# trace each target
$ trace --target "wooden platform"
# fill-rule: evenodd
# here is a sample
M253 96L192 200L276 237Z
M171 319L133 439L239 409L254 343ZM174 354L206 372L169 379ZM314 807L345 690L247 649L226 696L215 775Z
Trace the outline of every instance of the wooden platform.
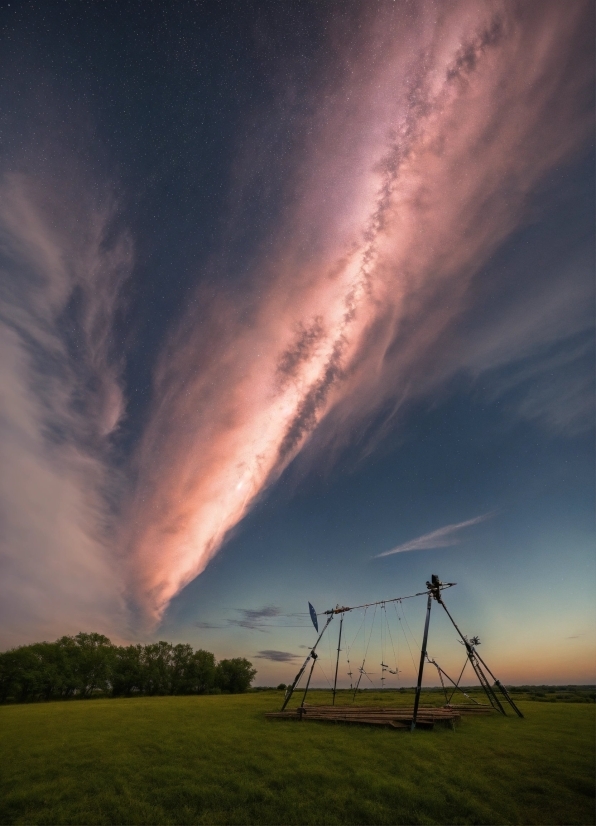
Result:
M280 712L266 713L267 719L282 719L300 721L317 721L371 725L379 725L397 729L410 730L413 717L413 707L395 707L391 708L356 706L316 706L307 705ZM469 705L471 706L418 707L417 728L432 729L436 724L453 726L460 718L462 713L482 714L493 712L492 707Z

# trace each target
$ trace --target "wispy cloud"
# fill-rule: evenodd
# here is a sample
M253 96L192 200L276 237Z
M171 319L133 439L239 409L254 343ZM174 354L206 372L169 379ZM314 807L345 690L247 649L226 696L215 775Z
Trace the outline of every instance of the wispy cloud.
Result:
M461 538L456 534L464 529L480 523L494 516L494 513L488 513L463 522L451 524L447 525L402 544L390 550L377 555L374 558L384 557L398 553L448 547L460 544Z
M262 621L265 619L272 619L281 615L281 609L274 606L266 606L260 609L235 609L241 617L228 620L228 625L236 626L253 630L265 631L271 625Z
M198 621L193 624L198 628L204 630L209 630L225 628L226 625L204 621Z
M109 532L113 521L108 497L118 489L119 479L110 462L110 435L118 426L124 412L119 349L113 337L113 325L122 287L132 267L132 248L127 236L113 233L114 203L100 206L74 180L64 181L60 191L39 179L13 174L0 180L0 243L3 261L0 271L0 508L2 523L0 542L3 572L0 582L0 624L3 644L92 628L115 635L125 633L126 621L123 569Z
M586 230L583 223L577 220L572 253L567 247L552 254L541 264L540 289L536 291L536 281L524 276L534 266L528 251L509 268L508 279L501 287L492 270L487 275L494 285L490 306L475 314L470 314L461 340L452 342L451 353L455 362L484 388L483 395L491 401L500 400L505 408L515 416L539 422L545 429L569 436L591 430L594 419L594 250L580 241ZM543 247L545 239L541 233L537 239Z
M307 621L308 615L304 613L285 613L277 606L265 606L258 609L233 609L241 616L228 618L221 623L203 622L196 622L195 626L204 629L212 629L238 627L250 630L256 630L265 634L269 629L283 628L310 627Z
M273 606L266 606L260 609L236 609L237 612L241 614L240 618L232 618L227 620L228 626L235 626L258 631L265 632L269 629L281 628L285 628L289 627L294 628L309 627L308 616L304 613L284 613L280 608Z
M174 595L205 568L228 534L309 442L318 458L322 448L344 443L368 421L408 400L429 394L466 366L465 347L457 353L455 332L465 312L474 315L474 284L493 253L526 221L529 198L548 173L572 157L591 136L589 47L583 42L589 3L487 4L463 0L440 8L420 1L411 15L401 11L402 4L365 5L356 43L348 38L335 57L351 71L317 87L309 104L311 135L293 161L300 175L288 175L287 209L271 229L272 244L246 284L245 298L201 298L171 337L155 371L154 404L134 462L138 484L129 502L123 539L131 556L132 589L149 616L158 621ZM449 526L408 548L442 547L455 541L456 526ZM504 326L491 350L493 362L501 352L510 360L519 356L500 347L508 332ZM550 320L548 342L561 338L555 314L545 311ZM535 416L543 398L525 401L524 416ZM524 305L518 340L524 342L527 311ZM245 627L257 627L249 614L236 621ZM206 317L198 324L195 306L206 308ZM486 372L491 357L477 365ZM533 281L531 297L542 292ZM538 319L533 328L548 330Z
M283 663L290 662L297 658L297 655L292 654L289 652L274 650L263 650L254 655L256 658L269 660L270 661Z

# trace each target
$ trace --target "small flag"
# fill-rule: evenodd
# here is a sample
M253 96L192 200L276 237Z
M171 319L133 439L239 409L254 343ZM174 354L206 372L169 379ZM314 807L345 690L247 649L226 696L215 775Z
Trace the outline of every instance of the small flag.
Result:
M318 624L317 615L315 610L312 604L309 601L308 606L309 604L309 610L311 619L316 630L318 633Z

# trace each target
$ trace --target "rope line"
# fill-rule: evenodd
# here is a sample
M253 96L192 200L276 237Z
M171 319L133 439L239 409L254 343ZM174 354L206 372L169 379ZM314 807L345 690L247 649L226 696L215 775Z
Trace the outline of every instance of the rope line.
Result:
M324 669L321 661L321 657L318 657L317 660L321 670L328 684L330 689L333 690L331 683L327 677L326 673Z
M385 651L384 639L384 635L383 612L381 615L380 631L381 653L381 689L384 689L385 679L385 669L384 665L385 661L384 651ZM382 603L381 610L385 609L385 605Z
M351 644L346 646L346 660L348 668L347 675L350 679L350 690L353 690L353 674L351 665L350 654L353 648L357 638L359 634L362 629L367 609L365 609L360 625L353 638Z
M402 604L402 611L404 618L405 621L413 641L417 648L420 648L418 641L412 632L408 622L405 610L405 608Z
M392 636L389 622L386 609L385 607L385 618L387 626L387 631L388 631L391 644L393 652L395 667L395 676L397 676L399 682L399 668Z
M350 655L356 641L365 622L367 608L365 608L360 624L350 644L345 646L345 653L347 666L348 668L347 675L350 679L350 690L353 690L353 674L351 664ZM363 646L365 637L364 635Z
M409 642L402 623L397 610L397 605L396 608L396 614L398 618L399 627L400 627L408 648L414 669L414 673L416 673L416 666L411 650Z
M375 604L375 610L373 614L370 631L367 644L365 650L363 659L362 664L359 670L359 676L354 693L353 697L355 697L359 687L361 680L363 674L365 674L371 683L374 684L368 675L364 670L364 668L372 634L374 628L374 624L376 613L377 607Z

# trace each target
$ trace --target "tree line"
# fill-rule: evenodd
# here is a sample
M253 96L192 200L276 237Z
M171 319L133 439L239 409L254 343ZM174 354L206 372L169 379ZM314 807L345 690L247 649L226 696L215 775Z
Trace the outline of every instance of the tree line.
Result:
M200 649L195 651L189 644L173 644L163 641L145 645L116 646L106 636L96 633L80 633L75 636L65 636L54 642L43 642L19 647L0 653L0 702L12 701L19 702L77 697L84 698L98 695L111 696L240 693L248 690L257 672L245 658L224 659L217 662L213 653Z

